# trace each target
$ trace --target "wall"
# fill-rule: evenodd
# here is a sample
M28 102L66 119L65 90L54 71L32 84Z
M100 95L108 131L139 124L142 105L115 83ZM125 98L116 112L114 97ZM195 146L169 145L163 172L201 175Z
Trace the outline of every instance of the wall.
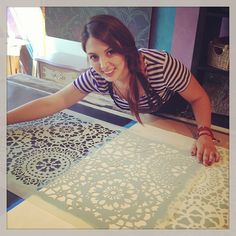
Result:
M174 26L174 30L172 39L172 43L171 54L177 58L190 69L191 67L193 53L196 33L198 18L199 11L199 7L180 7L176 8L176 14Z
M190 69L192 60L194 41L196 32L199 9L198 7L116 7L46 7L46 31L48 36L65 39L69 41L79 41L82 27L89 17L98 14L110 14L116 16L126 24L133 34L138 48L143 47L149 47L167 51L177 58L182 62Z
M69 40L74 41L80 41L80 35L84 25L88 20L92 16L100 14L109 14L114 16L118 18L129 28L135 39L138 48L143 47L148 47L150 28L151 17L152 7L46 7L46 31L48 36L60 38Z
M174 7L157 7L159 8L154 7L153 9L151 27L150 44L150 48L154 48L159 50L163 50L169 52L171 51L172 45L172 41L174 26L176 12L176 8Z
M197 24L199 11L199 7L161 7L153 9L152 29L150 47L169 52L175 57L179 59L183 63L190 69L192 60Z
M87 60L87 56L85 52L82 49L81 43L79 42L54 37L46 36L46 55L52 54L57 52L70 54L80 56L85 58L85 60Z

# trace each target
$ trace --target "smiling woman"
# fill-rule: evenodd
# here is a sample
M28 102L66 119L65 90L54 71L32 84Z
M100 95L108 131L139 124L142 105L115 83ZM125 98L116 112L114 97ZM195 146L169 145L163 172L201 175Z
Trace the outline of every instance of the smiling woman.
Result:
M82 35L82 45L84 50L89 56L92 51L91 64L94 69L99 75L104 76L104 79L109 82L108 87L109 92L115 103L120 107L124 109L130 109L140 123L139 111L143 111L148 109L148 111L157 109L161 103L161 100L158 94L152 93L153 98L155 98L155 103L151 98L150 88L151 88L144 77L148 75L143 72L144 62L142 55L142 53L137 50L133 36L123 23L116 18L108 15L99 15L91 18L88 24L85 25ZM148 108L142 107L140 108L138 103L141 93L143 96L146 92L148 104ZM113 90L117 96L118 97L113 96ZM94 55L93 51L98 53Z
M139 122L142 123L139 113L150 113L157 111L171 100L174 94L178 93L187 101L191 104L196 120L198 128L197 140L192 149L192 155L197 157L200 162L207 166L219 161L220 157L213 142L214 138L213 134L210 128L211 124L211 110L209 98L206 93L188 69L177 59L166 52L144 48L137 49L133 36L125 25L115 17L110 15L99 15L92 17L85 25L81 35L83 49L88 55L91 67L83 73L72 83L60 91L56 93L29 103L8 113L8 124L13 123L40 118L51 115L68 107L81 100L90 92L96 92L106 95L110 95L116 105L123 109L130 110Z

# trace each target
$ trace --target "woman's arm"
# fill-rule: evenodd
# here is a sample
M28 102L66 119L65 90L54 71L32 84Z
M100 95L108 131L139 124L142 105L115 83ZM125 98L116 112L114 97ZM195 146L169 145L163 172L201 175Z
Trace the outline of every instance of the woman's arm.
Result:
M33 120L45 117L53 114L64 109L69 107L75 103L83 99L87 94L80 91L72 84L70 84L61 90L51 95L41 98L35 100L27 103L12 110L7 113L7 124L11 124L20 122Z
M192 75L188 86L184 91L180 93L181 96L191 104L194 113L198 128L203 126L206 127L211 127L211 106L210 101L208 96L204 90L200 85L193 75ZM192 155L196 155L201 163L202 161L204 165L210 165L214 162L220 161L219 160L219 155L216 150L215 146L212 139L209 135L201 135L197 140L193 147L192 151Z
M197 124L198 127L203 126L211 127L211 106L209 98L205 91L198 82L192 74L188 87L184 90L184 91L180 93L181 96L191 104L195 117Z

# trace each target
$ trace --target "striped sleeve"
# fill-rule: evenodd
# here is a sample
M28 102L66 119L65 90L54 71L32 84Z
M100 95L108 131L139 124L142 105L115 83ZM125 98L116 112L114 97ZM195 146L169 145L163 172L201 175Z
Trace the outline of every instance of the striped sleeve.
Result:
M95 91L97 91L96 80L92 73L91 69L89 69L83 73L73 82L76 88L77 88L83 92L88 93Z
M163 68L163 73L164 79L168 88L173 91L177 92L181 92L185 90L187 87L190 81L191 76L191 72L187 69L185 65L183 64L178 60L170 55L171 54L166 53L166 57Z

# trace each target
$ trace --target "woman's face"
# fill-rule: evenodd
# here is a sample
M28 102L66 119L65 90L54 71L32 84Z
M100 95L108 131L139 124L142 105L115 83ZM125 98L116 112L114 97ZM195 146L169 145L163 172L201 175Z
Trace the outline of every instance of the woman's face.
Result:
M96 71L99 74L107 80L107 81L112 82L119 80L120 81L127 81L129 74L127 63L124 56L118 53L115 53L112 48L111 48L106 44L95 38L91 37L87 40L86 47L86 52L88 56L90 63L90 64Z

